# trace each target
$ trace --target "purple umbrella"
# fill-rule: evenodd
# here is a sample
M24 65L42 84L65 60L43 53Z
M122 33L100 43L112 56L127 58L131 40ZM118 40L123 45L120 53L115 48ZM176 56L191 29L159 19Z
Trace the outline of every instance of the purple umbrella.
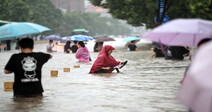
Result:
M154 29L150 32L140 37L146 39L147 39L158 42L168 45L181 46L190 46L192 47L197 46L198 42L203 39L206 38L212 38L212 21L205 20L199 19L175 19Z
M57 41L62 40L60 36L58 35L50 35L43 38L46 40L59 40Z

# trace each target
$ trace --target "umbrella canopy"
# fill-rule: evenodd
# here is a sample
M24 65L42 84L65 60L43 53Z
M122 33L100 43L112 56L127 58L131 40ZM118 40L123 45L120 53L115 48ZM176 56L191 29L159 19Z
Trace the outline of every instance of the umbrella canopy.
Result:
M80 41L84 41L93 40L93 37L85 35L72 35L74 36L70 36L65 39L67 40Z
M131 41L136 40L140 40L140 38L135 36L131 36L126 38L122 41Z
M177 97L181 102L187 106L192 110L195 112L212 112L212 82L211 84L212 77L211 72L212 74L212 68L211 70L212 62L212 42L208 42L210 43L206 43L204 46L200 47L197 53L192 61L192 63L189 69L181 86Z
M82 29L75 29L71 31L75 32L88 32L88 30Z
M180 46L190 46L192 47L197 46L198 42L205 38L212 38L212 21L205 20L199 19L176 19L164 24L159 26L154 29L140 38L143 38L148 39L153 41L162 43L167 45Z
M49 28L42 26L38 24L26 22L11 22L13 23L6 24L0 27L0 40L8 40L16 38L22 36L31 34L35 34L50 30Z
M62 40L60 36L58 35L50 35L45 37L44 38L44 39L49 40Z
M0 20L0 26L6 24L11 23L8 21Z
M116 41L112 38L108 37L102 37L95 39L95 42L99 42L110 41Z

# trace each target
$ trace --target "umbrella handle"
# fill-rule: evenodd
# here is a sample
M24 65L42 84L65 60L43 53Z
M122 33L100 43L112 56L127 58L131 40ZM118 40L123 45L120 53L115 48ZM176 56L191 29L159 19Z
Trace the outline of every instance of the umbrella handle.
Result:
M118 68L116 68L117 73L119 73L120 72Z

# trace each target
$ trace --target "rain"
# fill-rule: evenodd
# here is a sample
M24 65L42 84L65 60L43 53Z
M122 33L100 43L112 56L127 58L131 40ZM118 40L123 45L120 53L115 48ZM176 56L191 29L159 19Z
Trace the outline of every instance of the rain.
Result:
M24 111L37 112L101 112L165 112L211 112L211 89L210 78L211 54L212 44L210 41L212 37L212 18L208 16L211 11L212 2L209 0L202 1L201 3L193 2L179 2L167 0L143 1L135 1L119 0L115 1L109 0L32 0L27 1L23 0L12 0L10 1L1 1L0 9L0 51L0 112L20 112ZM199 11L200 7L206 7ZM183 13L182 10L188 10ZM172 13L178 11L180 13Z

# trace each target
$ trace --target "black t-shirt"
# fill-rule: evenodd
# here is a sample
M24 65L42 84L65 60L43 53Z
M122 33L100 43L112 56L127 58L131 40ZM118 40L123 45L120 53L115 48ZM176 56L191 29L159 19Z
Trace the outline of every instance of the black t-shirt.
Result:
M41 71L43 64L47 62L51 55L39 52L37 53L33 52L31 53L23 53L13 54L5 67L5 69L9 71L14 72L14 84L13 88L14 92L14 95L26 95L39 94L43 92L43 89L41 81Z
M76 53L76 52L78 49L77 45L74 45L71 47L72 53Z
M182 60L184 59L184 55L190 52L189 51L189 50L184 47L180 46L172 46L168 49L171 51L172 55L172 57L173 59Z
M155 57L164 57L165 56L162 51L162 50L156 47L154 49L155 55L156 53Z
M128 47L130 51L135 51L137 47L135 44L129 44Z

